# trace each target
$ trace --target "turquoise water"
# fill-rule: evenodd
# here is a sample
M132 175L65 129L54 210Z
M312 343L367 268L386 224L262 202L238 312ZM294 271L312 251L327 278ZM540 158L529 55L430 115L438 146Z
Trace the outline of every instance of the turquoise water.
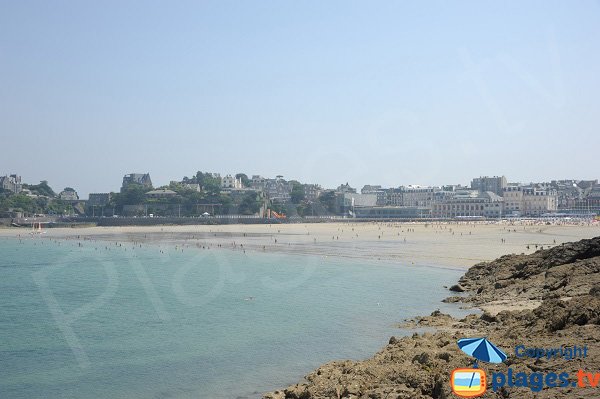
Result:
M297 382L308 372L323 363L337 359L361 359L371 355L387 343L389 336L403 334L393 324L406 318L429 313L435 309L456 313L457 308L440 302L448 293L441 287L457 280L461 271L410 265L317 257L235 252L227 250L178 250L146 246L134 250L131 243L124 245L63 242L59 244L46 239L4 240L0 244L0 398L258 398L261 393Z

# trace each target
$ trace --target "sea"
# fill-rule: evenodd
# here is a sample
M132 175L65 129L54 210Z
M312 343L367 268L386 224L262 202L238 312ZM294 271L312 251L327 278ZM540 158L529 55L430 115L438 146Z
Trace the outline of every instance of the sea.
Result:
M262 394L300 381L308 372L327 362L346 359L360 360L371 356L386 344L390 336L409 335L412 331L399 329L397 324L405 319L427 314L437 309L455 315L465 314L456 305L441 303L449 292L442 286L453 284L464 271L411 263L356 260L337 257L296 255L215 249L181 248L171 244L143 245L117 242L58 241L38 237L23 239L0 239L0 399L103 398L260 398Z

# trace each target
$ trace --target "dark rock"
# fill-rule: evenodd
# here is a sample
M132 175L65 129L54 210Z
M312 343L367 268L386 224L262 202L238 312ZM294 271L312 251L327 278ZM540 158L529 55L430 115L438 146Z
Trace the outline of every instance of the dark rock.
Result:
M424 365L430 363L430 356L428 353L424 352L421 353L421 354L414 356L412 360Z
M480 319L487 322L497 322L498 320L496 317L486 312L481 315Z
M465 290L463 286L459 284L455 284L450 287L449 290L453 292L464 292Z
M449 297L442 300L442 302L447 303L455 303L459 302L464 298L456 296L451 296L453 297Z

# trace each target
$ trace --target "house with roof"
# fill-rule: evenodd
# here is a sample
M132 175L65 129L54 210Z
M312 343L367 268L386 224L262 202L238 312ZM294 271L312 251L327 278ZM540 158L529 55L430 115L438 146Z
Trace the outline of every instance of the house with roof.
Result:
M149 173L141 174L143 173L131 173L131 174L124 175L121 190L122 193L130 184L138 184L143 186L147 188L152 188L152 182Z
M166 199L175 197L177 194L176 192L168 189L157 189L155 190L149 191L145 193L145 194L147 198L156 199Z
M21 176L15 174L10 175L0 176L0 188L11 192L17 194L21 192L22 190Z

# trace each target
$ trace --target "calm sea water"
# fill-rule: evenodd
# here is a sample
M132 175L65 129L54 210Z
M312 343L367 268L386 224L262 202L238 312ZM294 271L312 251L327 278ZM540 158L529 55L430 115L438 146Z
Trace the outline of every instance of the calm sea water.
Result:
M451 284L461 275L461 271L402 264L357 261L320 257L235 252L224 250L178 250L147 246L135 249L129 243L119 247L112 243L57 243L42 239L20 241L0 239L0 398L257 398L263 392L294 383L320 364L337 359L361 359L371 355L385 344L389 336L403 334L393 324L406 318L429 313L436 309L456 314L458 308L439 302L448 294L441 286Z

